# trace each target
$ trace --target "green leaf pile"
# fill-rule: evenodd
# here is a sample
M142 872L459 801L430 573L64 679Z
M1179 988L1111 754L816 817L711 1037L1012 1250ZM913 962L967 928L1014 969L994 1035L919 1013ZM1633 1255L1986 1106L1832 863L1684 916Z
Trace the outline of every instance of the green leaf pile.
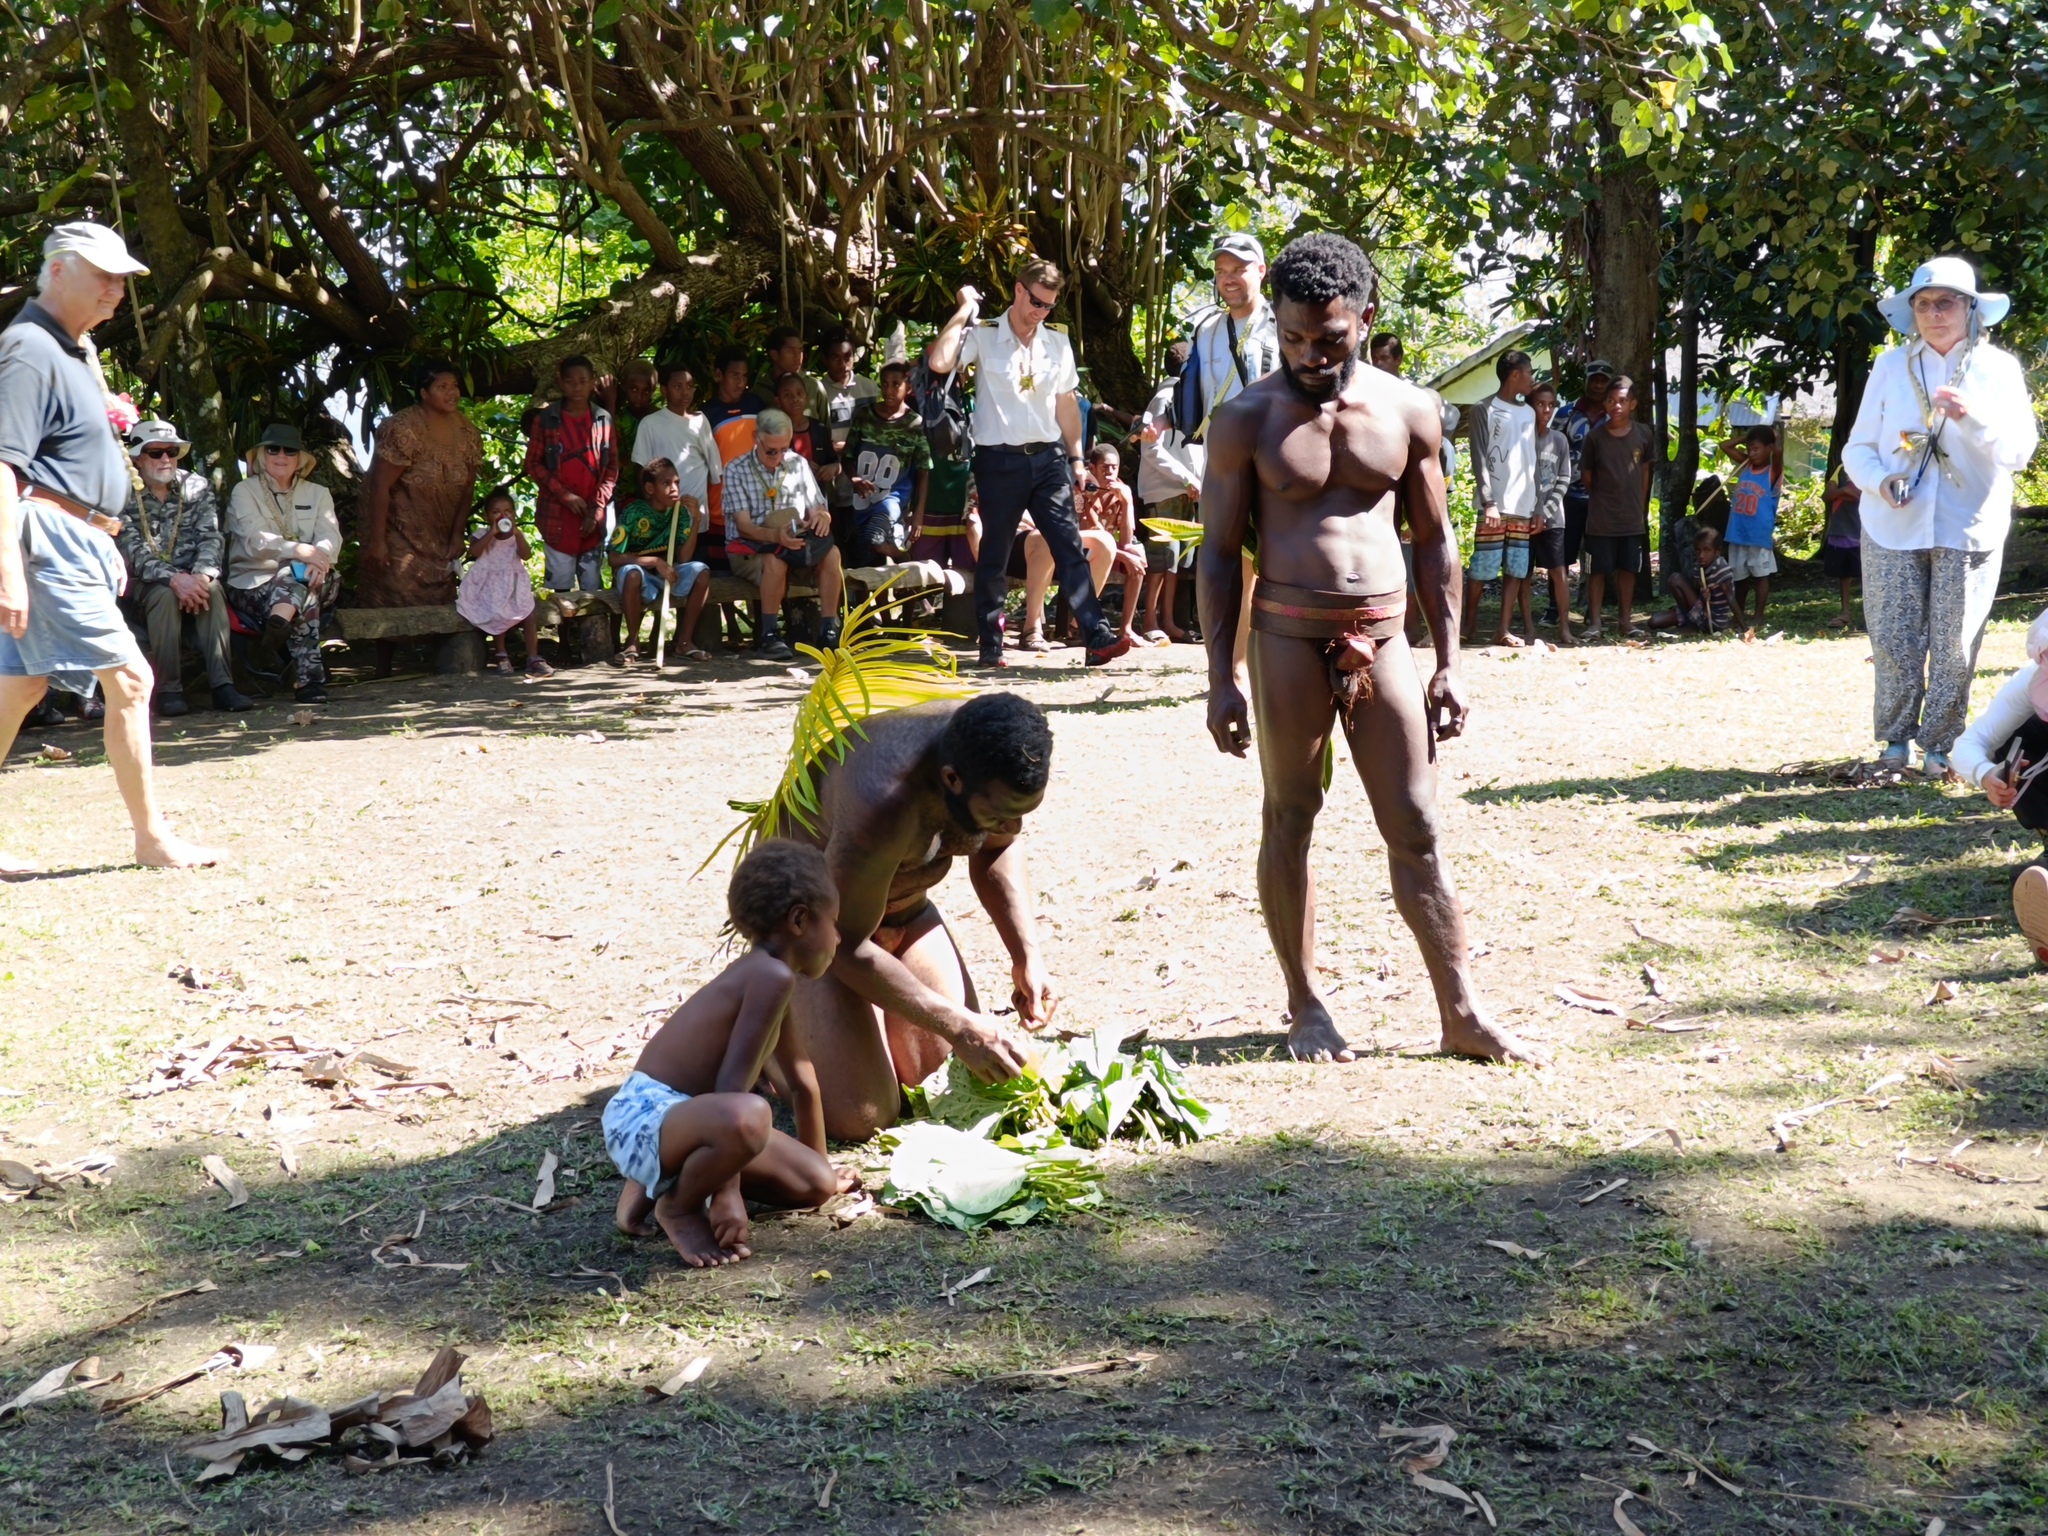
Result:
M1188 1089L1180 1065L1158 1044L1121 1052L1116 1035L1106 1032L1044 1050L1041 1066L1001 1083L981 1083L955 1058L905 1095L910 1119L883 1135L882 1147L893 1155L882 1201L920 1209L936 1221L965 1230L995 1222L1011 1225L1098 1205L1102 1198L1101 1175L1087 1151L1116 1138L1154 1143L1198 1141L1222 1129L1222 1112L1203 1103Z
M921 1210L934 1221L966 1231L994 1223L1019 1225L1045 1214L1061 1215L1101 1204L1101 1173L1087 1154L1048 1129L990 1140L980 1133L927 1121L911 1121L882 1134L882 1147L892 1154L888 1181L880 1195L884 1203Z

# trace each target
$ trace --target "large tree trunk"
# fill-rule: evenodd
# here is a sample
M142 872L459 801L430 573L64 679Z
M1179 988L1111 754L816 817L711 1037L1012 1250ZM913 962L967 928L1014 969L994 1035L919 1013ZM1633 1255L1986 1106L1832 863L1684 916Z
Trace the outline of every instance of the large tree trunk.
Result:
M1683 294L1678 318L1679 368L1677 411L1677 438L1674 457L1668 468L1664 490L1665 530L1689 512L1701 458L1698 413L1698 379L1700 322L1697 275L1695 269L1697 225L1688 218L1682 227L1680 260Z
M1829 435L1826 472L1831 477L1841 464L1843 452L1861 404L1872 364L1873 342L1866 328L1845 317L1833 353L1835 412ZM1855 233L1857 271L1860 280L1868 281L1874 264L1877 234L1874 226Z
M185 225L170 176L161 173L171 160L127 6L120 4L105 14L98 31L109 75L125 89L111 94L132 176L133 219L152 273L142 282L154 301L156 326L169 328L171 335L152 338L151 356L164 359L159 377L182 435L193 441L192 468L218 482L224 474L232 446L202 307L206 283L187 284L205 254Z
M1661 203L1658 184L1643 158L1624 158L1616 148L1605 147L1600 173L1589 261L1592 270L1594 351L1637 382L1639 400L1647 393L1659 312L1659 273L1661 262Z

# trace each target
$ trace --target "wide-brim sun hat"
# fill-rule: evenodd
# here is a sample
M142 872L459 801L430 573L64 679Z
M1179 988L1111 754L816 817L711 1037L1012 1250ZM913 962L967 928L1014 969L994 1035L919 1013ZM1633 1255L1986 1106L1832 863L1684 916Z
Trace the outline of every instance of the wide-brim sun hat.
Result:
M1982 324L1995 325L2005 318L2011 308L2008 294L1979 291L1976 271L1968 261L1954 255L1933 258L1917 267L1910 282L1903 288L1878 300L1877 307L1894 329L1902 334L1911 335L1917 331L1911 308L1913 297L1926 289L1937 288L1952 290L1975 300Z
M318 461L313 454L305 450L302 438L297 428L285 423L273 423L267 426L256 444L246 454L245 458L251 474L264 473L266 450L272 447L290 449L298 454L298 466L295 472L295 481L305 479L317 465Z
M2044 610L2033 622L2026 637L2026 652L2030 660L2036 663L2037 670L2028 687L2029 698L2038 716L2048 719L2048 660L2043 659L2048 656L2048 610Z
M138 422L127 434L128 454L131 459L139 458L149 447L168 446L175 448L179 459L183 459L191 447L191 443L181 438L172 424L159 418Z

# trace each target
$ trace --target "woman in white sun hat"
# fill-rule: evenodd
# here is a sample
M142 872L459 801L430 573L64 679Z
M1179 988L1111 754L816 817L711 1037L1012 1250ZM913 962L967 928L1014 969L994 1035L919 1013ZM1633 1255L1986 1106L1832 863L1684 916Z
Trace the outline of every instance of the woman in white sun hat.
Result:
M2042 664L2048 652L2048 610L2036 617L2027 635L2028 662L2013 675L1955 743L1953 755L1954 772L1982 789L1994 806L2012 811L2020 825L2044 840L2044 854L2021 868L2012 887L2015 918L2041 961L2048 964L2048 870L2042 863L2048 856L2048 667Z
M2036 448L2037 432L2025 377L2017 360L1984 336L2010 309L2007 295L1979 291L1974 268L1959 257L1937 257L1919 266L1908 286L1878 301L1883 316L1908 340L1875 360L1842 463L1861 494L1864 603L1875 668L1874 735L1886 743L1879 761L1905 767L1914 739L1923 747L1923 773L1940 777L1950 772L1950 752L1965 724L1977 651L1990 613L2010 521L2013 473L2025 466Z

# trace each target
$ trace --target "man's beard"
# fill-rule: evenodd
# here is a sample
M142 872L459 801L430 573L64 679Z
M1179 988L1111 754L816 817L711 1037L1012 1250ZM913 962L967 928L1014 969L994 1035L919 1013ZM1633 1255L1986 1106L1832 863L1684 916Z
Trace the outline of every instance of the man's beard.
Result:
M144 470L142 478L147 485L158 491L166 491L175 486L181 473L175 467L166 472L150 469Z
M1339 396L1353 380L1359 362L1355 354L1347 358L1332 386L1325 391L1319 391L1306 385L1291 366L1283 354L1280 359L1281 370L1290 389L1302 398L1317 403L1324 403Z
M957 829L963 833L978 839L985 835L974 819L969 801L969 796L964 790L957 792L947 788L942 791L947 810Z

